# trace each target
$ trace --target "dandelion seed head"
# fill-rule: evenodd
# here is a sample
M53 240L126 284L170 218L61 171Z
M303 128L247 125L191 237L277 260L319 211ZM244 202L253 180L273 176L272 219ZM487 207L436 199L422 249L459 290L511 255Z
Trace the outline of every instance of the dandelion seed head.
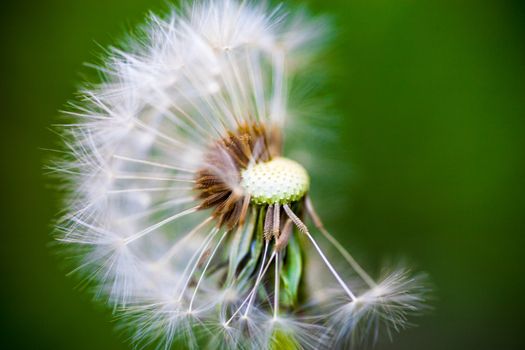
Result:
M308 349L329 348L359 331L378 332L370 324L386 324L386 333L408 326L407 316L422 309L424 299L419 292L420 281L400 271L376 283L325 229L310 199L310 178L304 167L288 157L306 151L290 148L284 140L306 122L294 110L308 102L291 94L293 85L308 76L310 65L324 41L327 26L325 20L312 18L306 13L248 1L226 0L206 0L187 3L163 17L150 16L140 39L131 40L125 48L112 48L101 70L104 80L81 91L81 98L68 113L73 122L63 127L65 155L52 166L67 184L66 214L57 223L58 238L67 254L76 258L73 273L81 276L98 300L103 300L113 309L123 328L131 332L134 345L168 349L176 342L192 349L214 346L230 349L257 349L294 347ZM339 251L337 256L327 255L318 241L324 239ZM342 265L356 273L358 284L339 272ZM328 277L338 289L336 296L326 290ZM315 254L316 269L309 268ZM318 304L306 301L317 298Z
M279 157L281 158L275 158L267 162L259 163L242 171L242 179L241 184L254 203L261 204L274 204L278 203L283 204L298 201L306 194L309 188L309 178L305 169L298 163L290 159Z

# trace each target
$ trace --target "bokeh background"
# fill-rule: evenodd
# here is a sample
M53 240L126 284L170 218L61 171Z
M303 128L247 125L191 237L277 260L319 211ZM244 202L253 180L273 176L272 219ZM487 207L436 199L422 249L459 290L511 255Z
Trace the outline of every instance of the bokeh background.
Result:
M323 152L332 167L324 176L313 179L317 193L329 193L320 209L328 226L372 269L377 269L383 257L406 257L411 263L430 274L435 287L434 311L416 321L420 325L397 336L394 343L381 343L376 349L520 349L525 343L523 338L525 200L525 1L324 0L305 1L313 13L329 13L337 31L325 59L330 71L327 88L339 117L335 138ZM110 313L75 290L76 281L66 278L59 259L50 249L50 222L59 209L59 199L43 173L44 148L53 146L57 137L47 128L57 120L58 112L90 71L81 64L96 61L100 48L114 42L143 18L147 10L165 10L165 0L71 0L20 1L2 0L0 7L1 59L0 186L1 209L0 250L0 340L4 349L128 349L127 343L113 329Z

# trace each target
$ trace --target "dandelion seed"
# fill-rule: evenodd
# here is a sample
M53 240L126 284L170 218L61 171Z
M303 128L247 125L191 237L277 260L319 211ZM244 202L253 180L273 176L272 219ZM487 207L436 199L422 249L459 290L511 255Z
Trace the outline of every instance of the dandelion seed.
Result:
M379 281L374 280L324 227L309 196L310 178L304 166L285 156L284 135L294 132L290 104L294 102L289 93L294 78L308 73L308 65L324 35L324 21L308 19L306 15L235 0L204 0L175 11L165 18L150 17L144 39L133 44L128 51L113 49L102 71L107 79L83 94L83 102L70 115L75 121L64 129L65 159L53 166L69 183L70 195L65 216L58 222L59 240L80 259L74 271L93 284L97 298L106 299L125 327L132 328L136 345L169 348L176 342L190 348L206 347L240 349L292 348L319 349L351 344L408 326L408 316L422 309L426 298L419 279L411 277L406 270L397 270ZM328 287L318 291L307 279L316 260L338 289L334 294ZM322 248L323 237L341 254L333 258ZM351 269L361 281L346 278ZM347 262L342 270L340 260Z

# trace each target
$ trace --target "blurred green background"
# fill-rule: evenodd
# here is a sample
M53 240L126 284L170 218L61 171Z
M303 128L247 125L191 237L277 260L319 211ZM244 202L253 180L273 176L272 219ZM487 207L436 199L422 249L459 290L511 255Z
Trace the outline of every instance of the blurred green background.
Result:
M321 210L327 225L372 268L385 256L404 257L432 276L436 298L433 312L417 320L419 326L397 336L394 343L381 343L377 349L517 349L523 347L524 290L525 174L525 6L523 1L321 0L307 2L312 12L332 14L337 34L326 58L333 74L328 83L340 121L336 139L325 152L328 159L352 165L344 181L324 177L314 179L314 186L336 196L325 198ZM42 164L47 153L39 148L52 147L57 138L47 128L56 121L58 113L83 79L82 74L91 74L81 63L95 61L100 48L114 42L143 18L147 10L165 10L165 0L83 0L3 1L1 5L1 80L2 117L0 145L2 164L0 187L2 226L1 230L0 329L2 349L128 349L128 344L113 330L110 313L74 289L75 281L65 277L59 260L50 250L50 222L58 210L58 198L43 175Z

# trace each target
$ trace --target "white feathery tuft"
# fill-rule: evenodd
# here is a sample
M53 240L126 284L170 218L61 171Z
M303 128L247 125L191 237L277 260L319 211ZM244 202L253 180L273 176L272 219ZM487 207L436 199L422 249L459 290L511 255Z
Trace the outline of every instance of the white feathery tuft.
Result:
M332 303L330 307L333 311L327 314L327 324L330 331L329 335L339 346L348 347L370 343L375 344L379 339L381 335L386 335L390 340L398 332L410 326L409 317L420 314L424 310L428 308L429 289L425 287L428 283L426 274L413 275L408 269L400 267L390 272L384 272L382 277L377 284L373 286L360 295L353 301L343 294L339 293L332 296Z
M166 350L178 343L190 349L202 348L204 337L220 348L259 349L289 345L305 349L328 348L336 342L359 329L387 323L387 333L407 325L406 314L419 310L424 298L419 293L419 281L410 278L405 271L395 272L357 297L328 260L301 219L304 200L261 207L252 203L241 183L238 158L248 153L247 168L282 151L282 134L293 125L291 105L305 103L290 98L291 87L296 78L308 75L308 67L324 40L327 25L323 19L311 19L304 11L289 12L281 6L273 9L263 2L232 0L205 0L185 4L164 17L150 16L140 39L130 41L126 49L112 47L102 68L103 81L82 91L80 101L67 113L73 122L61 126L66 154L50 167L66 180L68 192L65 215L57 222L58 239L77 260L74 272L82 276L97 298L105 300L115 311L123 327L133 331L132 341L139 347L152 346ZM326 314L309 314L297 289L310 286L303 272L303 246L310 242L315 247L307 252L320 255L319 262L346 293L342 304L333 299ZM240 217L229 226L218 220L215 210L234 207L224 218ZM244 150L247 135L259 135L249 151ZM207 191L211 205L204 206L201 195ZM355 262L350 261L351 269L361 270ZM269 232L280 242L273 244ZM240 136L234 132L250 130ZM330 320L323 324L324 315Z

